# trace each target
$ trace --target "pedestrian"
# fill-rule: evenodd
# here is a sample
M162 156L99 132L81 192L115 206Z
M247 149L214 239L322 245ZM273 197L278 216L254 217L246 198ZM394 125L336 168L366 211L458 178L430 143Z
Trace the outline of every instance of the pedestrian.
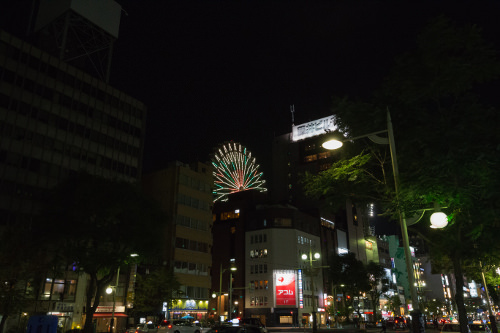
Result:
M381 320L382 328L380 332L381 333L386 333L386 327L387 329L386 324L386 323L384 319Z
M436 329L438 329L438 322L436 318L435 317L433 321L434 329L438 330Z

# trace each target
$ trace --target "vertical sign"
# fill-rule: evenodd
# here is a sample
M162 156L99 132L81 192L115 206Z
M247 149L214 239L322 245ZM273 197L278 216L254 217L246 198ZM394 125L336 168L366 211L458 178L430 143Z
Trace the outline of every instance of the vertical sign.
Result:
M294 270L277 270L274 272L275 278L275 288L276 302L276 306L285 305L296 305L296 276Z
M302 271L300 268L298 271L298 281L299 299L299 306L301 309L304 308L303 295L303 284L302 275Z

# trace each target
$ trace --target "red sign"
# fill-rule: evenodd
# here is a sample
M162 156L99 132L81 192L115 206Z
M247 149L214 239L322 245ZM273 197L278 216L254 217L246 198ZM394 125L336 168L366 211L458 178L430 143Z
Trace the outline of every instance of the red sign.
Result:
M295 275L295 271L275 271L275 283L276 301L276 305L296 305L296 292Z

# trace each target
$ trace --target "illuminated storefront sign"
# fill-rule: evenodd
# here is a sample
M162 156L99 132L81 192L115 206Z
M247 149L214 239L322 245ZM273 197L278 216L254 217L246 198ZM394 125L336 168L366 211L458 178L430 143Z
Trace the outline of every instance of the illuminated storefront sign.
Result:
M302 271L300 268L298 271L298 281L299 299L299 308L304 308L303 291L303 284L302 275Z
M319 119L306 123L292 127L292 140L296 141L315 136L325 134L327 130L329 131L333 131L337 129L336 120L335 116L331 116Z
M170 310L207 310L208 308L208 301L204 300L195 300L192 299L188 300L178 300L176 303L175 301L173 305Z
M119 312L125 312L125 306L118 306L118 305L113 308L113 306L99 306L97 307L95 312L99 313L102 312L113 312L113 311L118 313Z
M469 283L469 287L470 297L474 298L477 297L478 297L477 288L477 286L474 280L473 279L471 283Z
M339 255L346 254L349 252L347 248L343 248L339 247L338 249L338 253Z
M276 306L285 305L296 305L296 271L292 270L274 270L275 290L275 298Z

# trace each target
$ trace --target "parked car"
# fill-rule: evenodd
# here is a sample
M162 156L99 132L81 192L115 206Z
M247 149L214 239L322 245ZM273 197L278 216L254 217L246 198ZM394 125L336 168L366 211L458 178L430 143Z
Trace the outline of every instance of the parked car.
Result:
M460 327L460 325L455 323L446 323L442 326L441 331L441 333L451 333L449 332L455 333L459 333L461 332ZM471 331L469 326L467 326L468 328L468 332L471 333Z
M267 330L265 325L261 322L259 318L244 318L240 320L240 325L250 325L260 327L264 333L267 333Z
M128 329L127 328L127 333L156 333L157 331L157 326L151 323L147 323L143 324L140 324L133 326Z
M213 328L208 331L207 333L265 333L263 329L260 327L252 325L241 325L235 326L225 325L221 325Z
M405 330L407 327L406 319L403 317L394 317L393 321L391 321L393 330L397 330L400 329Z
M469 324L469 328L472 333L491 333L491 330L489 326L485 324Z
M169 321L165 321L160 325L158 333L204 333L207 329L190 321L186 320L173 320Z

